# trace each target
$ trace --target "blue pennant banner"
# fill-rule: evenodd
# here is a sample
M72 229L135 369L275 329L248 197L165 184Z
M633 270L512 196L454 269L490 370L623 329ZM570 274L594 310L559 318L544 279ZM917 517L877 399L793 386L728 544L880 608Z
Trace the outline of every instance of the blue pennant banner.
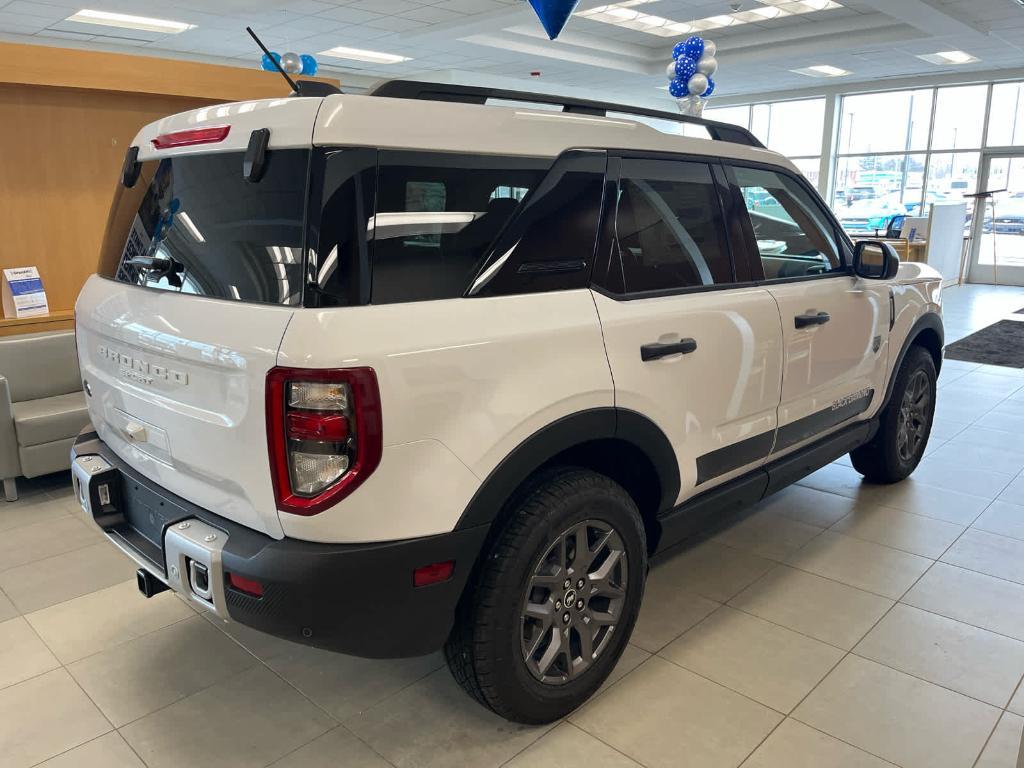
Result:
M529 0L543 27L551 40L557 38L578 4L580 0Z

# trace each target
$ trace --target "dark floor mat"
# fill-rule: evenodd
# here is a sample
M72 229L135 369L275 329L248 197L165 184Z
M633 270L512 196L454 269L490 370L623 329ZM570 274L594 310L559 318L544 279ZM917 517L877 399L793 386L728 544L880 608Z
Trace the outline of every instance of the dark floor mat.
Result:
M945 350L945 358L977 363L1019 368L1024 368L1024 321L1002 320L947 346Z

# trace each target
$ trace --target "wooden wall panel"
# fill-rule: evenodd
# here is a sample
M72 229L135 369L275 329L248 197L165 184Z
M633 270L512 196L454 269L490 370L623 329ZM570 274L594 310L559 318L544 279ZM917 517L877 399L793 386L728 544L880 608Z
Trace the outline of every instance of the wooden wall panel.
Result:
M109 207L126 150L139 127L166 115L215 103L287 95L288 88L279 75L254 69L260 54L254 45L253 69L140 56L38 46L0 43L0 60L8 63L0 69L0 268L37 265L45 285L52 316L45 321L0 321L0 335L71 326L67 318L83 282L94 272Z
M262 54L253 42L252 67L215 65L198 62L127 54L0 42L0 58L5 64L0 70L0 83L63 87L93 90L110 90L136 94L168 95L206 98L221 102L287 96L288 87L279 73L262 71L256 66ZM310 79L337 84L336 80L302 77Z
M85 279L94 272L109 207L126 150L139 127L168 114L216 102L195 98L0 84L0 158L0 268L36 265L43 280L51 311L70 310Z

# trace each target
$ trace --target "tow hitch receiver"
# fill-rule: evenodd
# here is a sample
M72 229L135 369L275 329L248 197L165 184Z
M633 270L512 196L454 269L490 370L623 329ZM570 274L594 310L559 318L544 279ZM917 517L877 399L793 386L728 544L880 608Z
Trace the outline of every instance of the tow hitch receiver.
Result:
M139 568L136 573L138 586L139 590L146 598L150 598L160 593L169 589L167 585L160 581L143 568Z

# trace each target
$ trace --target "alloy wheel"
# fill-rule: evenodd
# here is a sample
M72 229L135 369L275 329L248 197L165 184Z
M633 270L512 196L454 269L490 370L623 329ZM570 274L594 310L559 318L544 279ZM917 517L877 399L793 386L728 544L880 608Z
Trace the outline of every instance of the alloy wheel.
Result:
M610 524L599 520L585 520L574 525L557 536L540 558L527 583L521 614L521 646L524 660L532 675L542 683L560 685L576 678L590 668L607 646L622 616L627 586L627 556L621 536Z
M916 370L909 380L902 399L897 424L897 452L901 461L906 463L913 460L925 439L928 425L928 412L931 401L931 389L928 377L923 370Z

